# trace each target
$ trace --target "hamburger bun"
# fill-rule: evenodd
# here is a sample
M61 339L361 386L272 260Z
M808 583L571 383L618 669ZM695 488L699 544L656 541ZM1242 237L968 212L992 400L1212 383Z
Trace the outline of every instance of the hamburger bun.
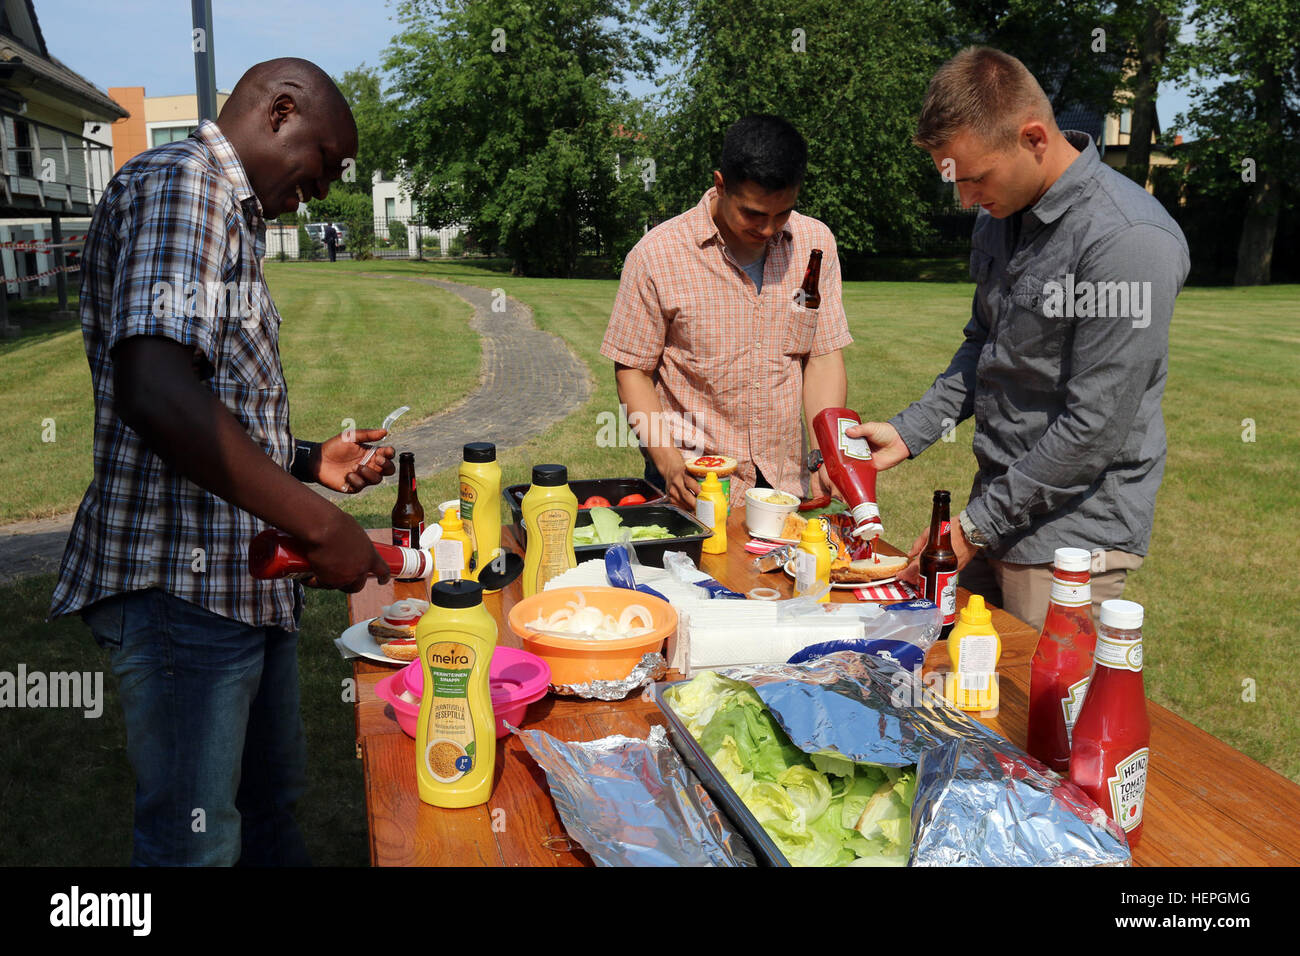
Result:
M693 477L700 479L704 478L710 473L715 474L719 479L730 476L736 469L739 461L730 457L718 455L706 455L686 460L685 465L687 472Z
M836 561L832 563L830 575L832 583L866 583L894 577L908 565L908 557L901 555L896 556L875 554L870 557L851 561Z
M417 599L406 599L382 608L380 616L370 622L367 629L386 657L401 661L413 661L418 652L415 640L416 627L421 617L430 607L429 602Z

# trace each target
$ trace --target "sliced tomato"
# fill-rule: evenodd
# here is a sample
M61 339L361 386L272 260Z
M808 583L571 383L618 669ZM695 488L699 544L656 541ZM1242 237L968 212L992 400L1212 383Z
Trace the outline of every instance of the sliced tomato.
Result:
M584 501L581 506L582 508L603 507L609 507L610 503L607 499L601 496L593 495Z
M647 499L641 494L634 493L625 496L618 501L618 506L645 504Z

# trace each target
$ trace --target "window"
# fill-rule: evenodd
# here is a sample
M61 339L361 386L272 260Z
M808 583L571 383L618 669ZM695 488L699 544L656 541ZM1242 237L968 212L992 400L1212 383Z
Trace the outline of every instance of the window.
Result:
M385 198L385 214L386 218L391 219L396 218L395 199L393 198Z
M34 152L32 148L31 128L27 122L20 120L14 120L15 144L15 155L17 166L17 174L21 177L32 177L34 169Z
M151 146L158 146L186 139L197 127L193 126L176 126L155 128L151 131Z
M1119 131L1121 135L1129 135L1131 132L1131 127L1132 111L1127 109L1120 114L1119 127Z

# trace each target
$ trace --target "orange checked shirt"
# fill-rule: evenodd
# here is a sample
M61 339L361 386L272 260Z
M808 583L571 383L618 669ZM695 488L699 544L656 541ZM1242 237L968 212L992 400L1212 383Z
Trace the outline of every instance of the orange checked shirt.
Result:
M842 302L839 264L832 232L818 220L792 212L784 229L768 242L761 294L728 252L710 212L715 191L711 188L696 207L650 230L629 253L600 353L618 363L645 371L652 377L665 414L665 435L687 455L718 454L736 458L739 463L731 482L732 501L755 483L756 468L779 490L802 495L807 491L803 421L803 361L840 349L852 343ZM793 302L814 247L824 252L819 284L821 308L811 311Z

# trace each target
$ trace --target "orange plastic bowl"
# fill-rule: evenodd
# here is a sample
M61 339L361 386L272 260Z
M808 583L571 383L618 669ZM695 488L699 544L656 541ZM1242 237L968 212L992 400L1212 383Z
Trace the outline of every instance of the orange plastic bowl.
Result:
M507 617L512 631L521 638L525 650L543 659L551 669L552 686L585 683L594 680L621 680L629 675L644 654L658 652L677 626L677 613L667 602L648 594L610 587L591 586L562 588L545 591L524 599L514 606ZM539 617L546 618L555 612L564 609L570 601L579 601L579 594L585 603L617 618L630 605L641 605L651 613L653 631L640 637L610 640L566 638L537 634L528 625Z

